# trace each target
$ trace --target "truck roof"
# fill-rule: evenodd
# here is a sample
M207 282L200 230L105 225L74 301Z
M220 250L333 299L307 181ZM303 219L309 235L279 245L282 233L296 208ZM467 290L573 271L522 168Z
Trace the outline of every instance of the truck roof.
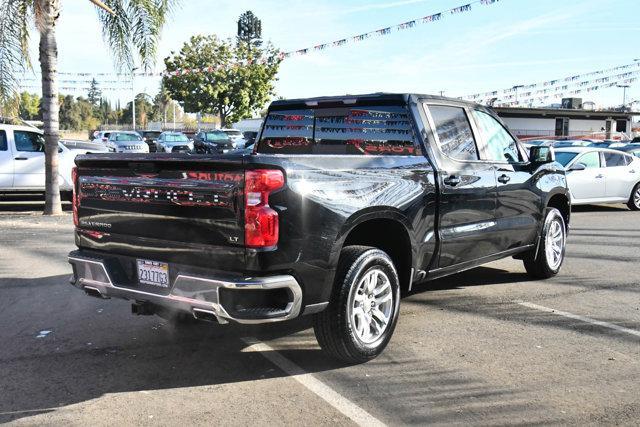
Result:
M377 92L379 93L359 94L351 94L331 96L278 100L271 102L270 109L277 109L297 107L309 107L321 104L328 106L349 105L361 105L374 103L391 104L407 104L412 98L415 100L436 100L445 101L458 104L477 105L474 103L456 98L452 98L435 95L411 93L391 93Z

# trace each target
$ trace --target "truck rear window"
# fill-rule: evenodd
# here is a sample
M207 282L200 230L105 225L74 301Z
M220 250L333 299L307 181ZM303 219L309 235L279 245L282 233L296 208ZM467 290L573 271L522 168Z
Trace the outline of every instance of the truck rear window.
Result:
M265 121L263 132L256 152L275 154L331 154L354 155L416 155L415 137L409 113L404 106L359 106L357 107L308 109L277 111L271 111Z

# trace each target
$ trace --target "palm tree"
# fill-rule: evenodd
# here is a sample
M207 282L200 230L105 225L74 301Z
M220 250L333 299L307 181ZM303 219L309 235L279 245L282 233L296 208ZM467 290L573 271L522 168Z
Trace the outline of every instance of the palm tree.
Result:
M45 185L46 193L44 215L61 214L60 196L57 177L58 173L59 109L57 73L57 53L56 28L61 10L61 0L0 0L0 105L8 105L15 100L19 74L31 68L29 49L30 31L34 23L39 35L39 60L41 72L42 100L45 146ZM118 69L131 72L137 59L144 70L149 70L154 62L161 29L177 0L87 0L95 5L105 41L111 50Z

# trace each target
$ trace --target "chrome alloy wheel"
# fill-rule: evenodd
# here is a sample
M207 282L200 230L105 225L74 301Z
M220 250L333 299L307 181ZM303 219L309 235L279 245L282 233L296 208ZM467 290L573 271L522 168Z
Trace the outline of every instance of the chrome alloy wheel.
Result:
M554 218L549 225L547 233L545 237L545 249L547 262L549 267L554 270L558 269L564 257L565 237L565 230L564 225L560 218Z
M640 208L640 186L638 186L633 196L633 201L636 207Z
M366 272L355 287L350 292L348 308L348 313L350 325L357 338L365 344L371 344L380 339L389 326L393 312L394 300L393 288L387 274L379 268L374 267Z

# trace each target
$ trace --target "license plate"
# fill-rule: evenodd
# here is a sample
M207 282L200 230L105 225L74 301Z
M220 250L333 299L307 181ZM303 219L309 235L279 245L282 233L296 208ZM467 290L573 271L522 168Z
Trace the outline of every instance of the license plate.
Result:
M140 284L150 285L165 288L169 288L169 276L168 272L169 268L167 263L148 260L143 260L137 259L138 280Z

